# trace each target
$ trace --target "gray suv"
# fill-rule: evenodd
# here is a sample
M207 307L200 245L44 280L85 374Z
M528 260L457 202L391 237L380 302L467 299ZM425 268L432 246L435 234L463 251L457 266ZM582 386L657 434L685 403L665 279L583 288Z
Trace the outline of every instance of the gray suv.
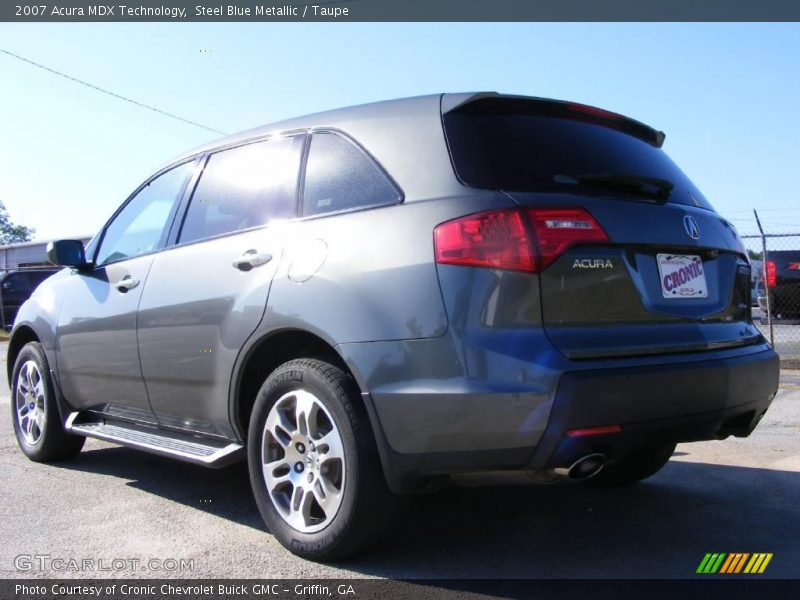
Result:
M368 545L392 518L390 507L399 495L435 490L446 483L573 480L595 485L623 485L651 476L668 461L677 442L750 435L777 391L778 358L750 320L750 264L737 233L661 149L664 134L620 114L569 102L485 93L431 95L335 110L245 132L184 154L156 173L133 193L87 247L70 239L52 243L49 259L64 269L40 286L19 312L8 350L14 428L21 450L35 462L70 458L88 436L214 468L247 459L255 498L269 530L292 552L321 561L344 556Z

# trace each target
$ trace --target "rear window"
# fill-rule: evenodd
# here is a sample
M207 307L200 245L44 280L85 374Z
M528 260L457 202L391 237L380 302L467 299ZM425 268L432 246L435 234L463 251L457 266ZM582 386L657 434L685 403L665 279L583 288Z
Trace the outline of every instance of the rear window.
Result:
M668 201L711 209L711 205L689 179L661 149L645 140L624 130L626 123L579 116L572 118L537 113L537 109L530 110L520 109L520 103L514 103L513 110L499 107L496 101L493 107L475 107L480 101L444 115L443 121L455 171L461 181L472 187L513 191L556 191L614 195L622 192L571 180L588 175L614 175L646 177L667 180L674 186Z

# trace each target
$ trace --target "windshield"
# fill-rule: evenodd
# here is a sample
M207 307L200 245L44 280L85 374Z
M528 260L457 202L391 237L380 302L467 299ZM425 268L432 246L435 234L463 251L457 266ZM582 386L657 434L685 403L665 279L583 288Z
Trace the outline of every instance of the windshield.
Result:
M615 126L614 122L605 123L580 118L499 111L457 111L444 114L443 121L455 171L461 181L472 187L513 191L550 191L629 196L636 195L636 190L620 186L616 189L600 178L648 178L667 181L672 185L668 201L711 209L711 205L689 179L660 148Z

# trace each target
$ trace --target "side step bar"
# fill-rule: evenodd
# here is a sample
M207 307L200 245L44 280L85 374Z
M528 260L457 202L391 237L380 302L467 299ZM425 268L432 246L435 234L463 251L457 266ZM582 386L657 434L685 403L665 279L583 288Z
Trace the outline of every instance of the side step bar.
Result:
M205 438L138 425L75 412L69 415L64 428L73 433L114 443L155 454L188 462L211 468L220 468L239 461L244 457L244 446L241 444Z

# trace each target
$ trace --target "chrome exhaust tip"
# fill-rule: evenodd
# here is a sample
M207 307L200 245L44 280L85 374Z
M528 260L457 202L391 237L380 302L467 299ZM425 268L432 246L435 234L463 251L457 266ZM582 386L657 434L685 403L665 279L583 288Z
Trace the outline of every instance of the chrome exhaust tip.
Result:
M606 461L605 455L598 453L593 453L580 458L571 465L567 467L558 467L553 470L554 474L567 479L578 481L585 480L595 476L603 469Z

